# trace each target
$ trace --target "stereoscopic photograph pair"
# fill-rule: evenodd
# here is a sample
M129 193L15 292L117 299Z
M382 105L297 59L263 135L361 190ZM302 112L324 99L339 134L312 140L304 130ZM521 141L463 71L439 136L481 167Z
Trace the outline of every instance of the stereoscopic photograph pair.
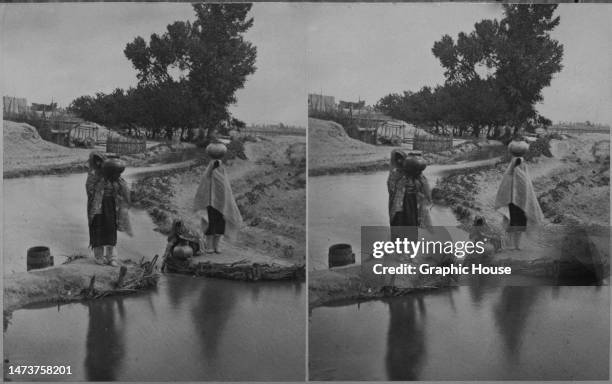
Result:
M612 7L604 4L414 3L206 3L0 3L3 109L3 364L5 381L195 381L373 381L610 380L610 125L612 121Z

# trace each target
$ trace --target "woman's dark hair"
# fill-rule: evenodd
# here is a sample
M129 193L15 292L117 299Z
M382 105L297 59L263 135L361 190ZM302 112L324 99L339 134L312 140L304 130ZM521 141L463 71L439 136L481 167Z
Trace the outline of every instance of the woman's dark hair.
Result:
M93 169L97 169L97 170L101 169L103 163L105 159L102 155L97 153L94 153L90 155L89 162L89 167Z

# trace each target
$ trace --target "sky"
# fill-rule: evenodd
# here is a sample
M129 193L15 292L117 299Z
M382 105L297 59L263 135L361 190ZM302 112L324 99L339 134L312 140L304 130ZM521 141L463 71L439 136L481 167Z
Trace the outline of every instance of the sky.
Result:
M152 33L163 33L169 23L179 20L194 20L192 5L175 3L55 3L51 4L0 4L0 68L3 95L26 97L28 102L47 103L53 100L65 107L78 96L100 92L109 92L118 87L123 88L136 85L136 72L123 53L126 44L139 35L148 40ZM306 126L307 87L304 67L305 57L305 23L296 5L278 3L268 4L255 4L250 12L255 24L245 35L258 49L257 71L248 78L244 88L237 92L237 104L229 108L234 116L249 123L279 123Z
M470 32L475 22L485 18L502 18L500 4L458 3L383 4L261 3L254 5L251 14L256 22L246 37L258 47L257 70L237 93L237 104L229 108L235 116L249 123L285 123L306 126L307 93L319 92L344 100L365 99L368 104L373 104L386 94L418 89L425 85L434 86L443 82L443 70L431 52L432 44L446 33L454 37L461 31ZM124 46L138 36L149 37L152 32L163 33L167 24L177 20L194 19L190 4L172 3L30 3L0 5L0 58L1 90L4 95L26 97L29 102L48 103L53 99L65 107L78 96L136 85L136 72L123 54ZM612 124L612 4L583 4L561 4L557 10L562 22L552 35L565 46L564 68L543 92L544 100L538 107L539 112L555 121L589 121Z
M372 105L388 93L417 90L426 85L432 86L444 83L443 69L431 52L432 45L446 33L455 38L460 31L471 32L475 23L485 18L502 18L502 7L498 4L467 3L415 4L319 4L311 6L308 27L308 44L307 63L309 92L335 96L337 100L355 101L359 98ZM612 124L612 26L612 4L561 4L555 13L561 17L561 23L551 35L564 45L563 70L554 77L550 87L543 89L544 102L536 107L540 113L554 121L588 121Z

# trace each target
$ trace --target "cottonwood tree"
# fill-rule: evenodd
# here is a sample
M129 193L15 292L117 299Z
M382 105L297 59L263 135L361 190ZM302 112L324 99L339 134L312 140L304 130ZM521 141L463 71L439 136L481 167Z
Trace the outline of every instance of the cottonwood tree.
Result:
M459 34L456 42L447 34L434 44L432 51L444 68L447 84L466 85L479 80L490 79L491 85L497 89L491 91L502 97L507 110L504 114L508 124L516 129L529 125L530 121L547 122L546 118L539 116L535 108L535 104L543 100L542 89L549 85L554 75L562 69L563 46L549 35L559 24L561 18L553 16L557 5L541 4L504 4L504 17L501 21L493 20L486 20L476 23L472 32Z
M248 76L254 73L257 50L253 44L245 40L243 35L253 26L253 19L248 16L252 4L193 4L197 19L193 22L178 21L167 26L166 32L161 35L152 34L148 44L142 36L136 38L125 47L124 53L138 72L139 87L143 88L164 86L174 90L173 85L181 84L197 106L195 120L211 134L213 130L220 122L229 118L228 106L236 101L235 92L243 87Z
M402 94L391 94L381 98L376 107L395 118L432 127L437 131L448 125L452 126L455 135L471 134L478 137L485 128L487 137L498 137L506 134L502 127L513 127L515 132L520 128L533 129L539 125L550 125L550 120L538 114L535 107L542 99L542 89L549 85L554 75L562 69L563 46L549 35L559 25L560 19L553 16L557 5L511 5L503 4L504 16L501 20L483 20L475 24L473 32L459 32L456 42L450 35L445 35L433 45L432 52L444 68L445 84L434 88L424 87L417 92L406 91Z

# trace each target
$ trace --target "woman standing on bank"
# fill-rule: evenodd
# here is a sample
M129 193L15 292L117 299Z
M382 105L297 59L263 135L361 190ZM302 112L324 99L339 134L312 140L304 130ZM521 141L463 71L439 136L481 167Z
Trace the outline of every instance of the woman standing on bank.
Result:
M225 235L231 239L235 239L239 230L242 225L242 218L234 198L229 180L225 172L225 168L220 159L222 158L225 152L225 147L219 143L209 144L206 150L213 159L208 165L205 171L196 193L194 204L194 210L200 214L202 229L206 239L206 253L220 253L219 246L221 237ZM219 152L216 151L218 146Z
M113 266L118 266L114 251L117 241L117 231L123 231L131 235L131 229L127 210L130 203L130 193L127 184L120 174L123 170L122 166L118 167L114 164L111 164L103 153L95 151L90 154L89 161L89 170L86 182L88 222L89 226L90 246L93 250L95 259L98 264L107 264Z
M512 156L510 163L504 175L496 196L495 209L501 212L507 225L508 239L512 247L516 250L520 250L520 241L522 233L525 232L527 225L537 225L543 221L543 215L533 188L532 182L527 169L526 163L523 157L528 150L529 146L525 141L514 141L510 142L509 149Z
M389 195L389 217L391 226L430 226L430 220L427 208L431 203L431 192L427 179L422 173L426 166L425 160L418 154L407 154L400 150L391 151L390 171L387 183Z

